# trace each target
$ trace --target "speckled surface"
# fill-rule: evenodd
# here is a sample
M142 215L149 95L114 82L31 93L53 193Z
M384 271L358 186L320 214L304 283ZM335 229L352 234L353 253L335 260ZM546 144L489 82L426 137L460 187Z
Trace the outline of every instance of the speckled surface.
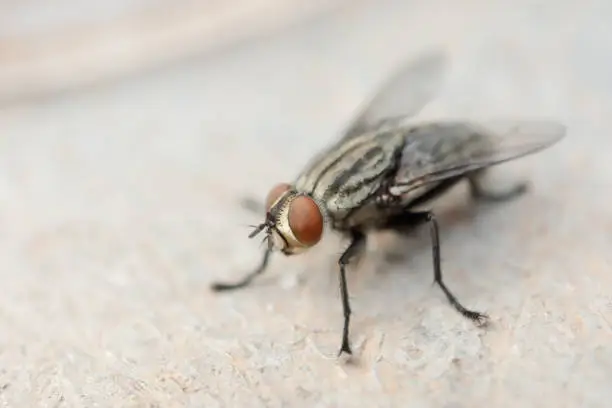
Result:
M612 396L612 215L609 204L612 95L612 6L606 1L560 2L544 7L532 2L383 2L357 5L353 10L267 40L78 95L4 108L0 113L0 368L0 407L58 406L85 407L155 406L384 407L603 407ZM501 179L527 178L533 185L528 195L501 205L471 205L462 186L436 208L441 217L443 266L447 283L466 305L490 313L494 324L485 330L472 326L449 307L440 291L431 285L431 262L426 229L404 240L387 234L371 241L366 258L349 275L353 309L352 339L356 354L354 364L336 360L342 321L334 261L345 244L332 236L312 252L291 260L275 257L270 273L249 290L217 296L207 290L211 280L236 278L259 262L258 242L247 239L248 226L261 219L239 205L245 195L263 199L271 184L290 179L310 156L335 137L363 99L406 57L436 44L447 47L453 58L452 74L444 91L422 116L542 116L558 118L568 126L568 138L546 152L497 168Z

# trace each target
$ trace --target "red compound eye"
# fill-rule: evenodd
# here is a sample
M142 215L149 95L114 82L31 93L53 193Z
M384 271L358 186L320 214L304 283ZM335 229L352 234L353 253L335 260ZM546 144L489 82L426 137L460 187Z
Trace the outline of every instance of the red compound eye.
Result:
M317 203L311 198L304 196L299 196L292 201L289 208L288 221L290 227L294 235L299 241L305 245L311 246L315 244L321 239L323 231L323 217Z
M269 192L266 198L266 211L269 211L272 206L284 193L290 189L290 185L286 183L279 183L272 188Z

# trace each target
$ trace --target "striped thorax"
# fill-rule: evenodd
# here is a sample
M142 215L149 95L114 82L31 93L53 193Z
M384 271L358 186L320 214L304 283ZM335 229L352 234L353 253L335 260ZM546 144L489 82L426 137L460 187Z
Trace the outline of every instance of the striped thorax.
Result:
M401 132L387 131L389 132L368 132L357 137L342 141L313 160L297 178L295 182L296 190L310 195L323 204L328 213L333 226L338 229L344 229L350 217L355 216L358 209L372 202L375 196L384 188L384 180L396 171L399 158L404 145L404 138Z
M398 155L403 147L403 138L401 132L388 132L383 134L372 132L339 144L311 162L297 178L293 185L282 183L273 187L268 194L266 201L266 222L258 227L252 236L267 227L268 244L287 255L300 253L317 244L322 237L325 225L329 224L333 229L345 229L351 224L363 224L368 217L374 218L376 212L368 210L384 186L383 180L396 170Z

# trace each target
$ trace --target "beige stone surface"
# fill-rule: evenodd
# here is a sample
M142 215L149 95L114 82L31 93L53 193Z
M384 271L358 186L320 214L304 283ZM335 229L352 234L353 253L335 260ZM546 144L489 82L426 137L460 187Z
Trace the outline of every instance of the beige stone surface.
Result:
M278 36L116 84L42 101L3 107L0 120L0 406L15 407L448 407L605 407L612 396L612 215L610 211L612 106L612 8L606 1L510 2L500 1L424 2L386 1L369 3ZM498 168L494 176L504 181L523 177L531 181L531 192L516 201L498 205L471 205L462 186L436 208L441 217L443 266L447 283L466 305L489 312L494 324L484 331L454 313L432 281L431 257L426 228L405 239L389 235L374 237L361 264L349 274L354 315L351 334L356 356L352 365L335 358L342 322L335 263L344 243L332 236L312 252L291 260L276 257L268 274L247 290L219 296L208 292L212 280L237 278L259 262L258 240L248 240L249 226L261 218L239 206L244 196L262 199L272 184L291 179L309 157L335 137L362 101L402 60L434 45L448 48L453 68L444 91L422 116L541 116L559 118L569 127L565 141L543 153Z

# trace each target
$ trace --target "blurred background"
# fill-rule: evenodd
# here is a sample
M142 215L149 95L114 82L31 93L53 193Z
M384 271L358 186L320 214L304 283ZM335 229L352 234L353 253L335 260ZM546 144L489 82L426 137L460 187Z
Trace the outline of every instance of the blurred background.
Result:
M0 6L0 407L222 407L226 406L297 407L604 407L611 398L612 358L612 217L607 196L612 180L612 138L612 3L605 1L366 0L86 1L1 0ZM499 205L473 205L462 186L440 205L443 266L447 283L465 305L491 314L494 326L485 332L458 316L431 282L431 257L427 229L405 239L383 235L370 241L367 256L351 274L353 365L335 359L343 323L335 265L345 242L334 237L296 259L274 258L269 273L248 290L216 296L207 289L212 280L237 278L260 262L259 244L247 238L249 227L262 217L240 206L246 197L262 201L271 185L291 180L311 156L336 138L362 104L401 63L433 49L445 49L452 63L445 87L420 117L546 117L568 125L568 137L553 148L499 168L500 181L527 179L533 188L522 199Z
M72 90L132 74L205 53L258 37L326 13L342 5L347 0L311 1L288 0L212 1L201 2L182 0L172 1L156 0L112 1L100 2L66 0L50 3L33 0L3 2L0 13L0 100L9 102L16 99L39 96L65 90Z

